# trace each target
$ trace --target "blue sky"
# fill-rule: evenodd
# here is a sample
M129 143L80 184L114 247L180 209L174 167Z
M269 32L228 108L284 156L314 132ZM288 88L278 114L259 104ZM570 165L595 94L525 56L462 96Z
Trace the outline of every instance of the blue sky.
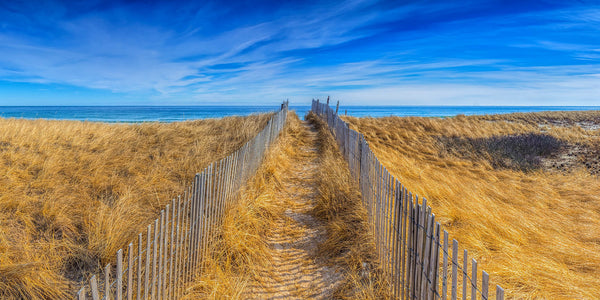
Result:
M294 104L308 104L311 98L323 98L329 95L347 105L600 105L600 1L384 1L362 0L340 2L326 1L203 1L193 4L170 1L34 1L0 1L0 105L152 105L275 104L288 97Z

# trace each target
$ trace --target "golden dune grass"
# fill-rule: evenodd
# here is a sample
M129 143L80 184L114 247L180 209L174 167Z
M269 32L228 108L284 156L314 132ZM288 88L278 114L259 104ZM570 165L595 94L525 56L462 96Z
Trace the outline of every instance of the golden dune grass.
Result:
M0 299L55 299L71 297L79 282L103 265L114 260L115 252L133 240L169 201L184 190L195 174L210 163L229 154L255 135L267 122L269 115L248 116L173 123L113 124L67 121L0 119Z
M506 157L499 158L509 162L498 164L498 152L477 151L477 141L489 141L499 137L518 137L522 134L547 135L571 146L594 147L600 143L600 129L583 130L577 123L598 124L600 112L586 112L576 113L558 112L554 113L522 114L444 118L393 117L379 118L364 118L344 117L353 128L364 134L373 151L390 172L411 191L427 198L437 218L472 256L478 260L480 269L490 272L492 284L500 284L507 292L507 298L524 299L596 299L600 293L600 179L581 164L574 164L568 171L562 172L541 167L519 169ZM455 142L443 143L451 137Z
M231 210L226 213L221 236L214 245L210 255L205 257L204 271L199 273L184 299L252 299L261 297L252 293L257 291L257 285L270 272L280 275L273 265L270 246L267 237L273 228L281 225L278 221L286 209L298 204L287 198L276 198L287 168L290 168L291 156L298 156L300 147L310 147L301 124L295 113L290 112L287 125L279 140L268 152L264 163L242 191L238 200ZM379 273L374 256L374 245L366 224L366 214L360 203L360 195L356 186L352 185L349 172L331 135L319 120L312 119L311 122L319 129L318 136L319 171L316 183L319 193L316 197L315 207L310 213L316 218L321 220L328 237L318 248L318 258L342 274L341 281L334 292L335 299L386 299L385 284ZM284 225L290 236L303 235L296 227ZM285 225L294 222L290 220L284 220Z

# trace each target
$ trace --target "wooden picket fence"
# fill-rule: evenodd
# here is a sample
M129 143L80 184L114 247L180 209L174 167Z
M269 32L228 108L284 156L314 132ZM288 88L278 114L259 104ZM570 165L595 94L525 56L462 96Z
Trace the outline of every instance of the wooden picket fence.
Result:
M471 258L470 269L467 249L460 255L458 242L454 240L449 244L448 232L435 220L435 216L424 197L419 203L419 197L411 192L388 172L371 150L363 135L352 129L338 115L339 101L335 110L329 106L329 99L326 104L313 99L311 111L325 120L337 141L341 151L348 163L352 175L359 185L362 193L362 201L367 211L374 236L380 264L385 274L390 280L391 293L395 299L447 299L450 292L451 299L467 299L469 295L471 299L492 299L492 293L489 289L489 274L481 270L481 283L478 282L478 269L476 260ZM495 297L500 300L504 299L504 291L500 286L496 286ZM452 248L452 256L448 249Z
M196 174L193 182L183 195L175 199L161 211L159 217L147 226L146 232L138 235L137 241L132 241L125 250L118 250L116 254L116 265L106 264L103 274L94 275L78 292L76 298L82 300L90 296L92 300L109 299L177 299L181 297L186 286L202 267L203 258L217 235L225 212L232 205L240 188L257 170L268 147L274 142L285 125L288 109L288 101L282 104L281 109L272 116L263 130L239 149L225 158L212 163L200 173Z

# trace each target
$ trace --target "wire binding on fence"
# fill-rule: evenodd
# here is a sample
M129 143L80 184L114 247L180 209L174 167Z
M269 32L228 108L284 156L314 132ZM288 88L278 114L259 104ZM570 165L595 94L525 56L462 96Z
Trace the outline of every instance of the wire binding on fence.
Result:
M372 151L363 135L349 128L349 125L338 116L339 101L334 111L328 104L313 100L310 110L324 120L338 143L341 152L348 164L352 176L359 185L362 195L362 202L367 212L370 228L374 235L376 249L382 270L390 280L390 292L395 299L448 299L448 288L453 300L457 299L460 291L462 299L466 299L470 290L472 299L490 299L488 273L481 271L481 284L478 284L477 260L472 259L471 266L472 275L468 277L468 252L464 249L461 267L459 260L458 242L452 239L452 261L447 261L450 256L447 230L442 229L440 223L435 221L435 216L424 197L419 204L419 197L411 192L386 170ZM500 286L496 286L496 300L504 300L504 291ZM459 280L459 269L462 276L462 291L458 290Z
M126 300L139 299L177 299L182 296L187 283L191 281L198 270L202 269L202 261L219 230L224 214L236 198L236 194L247 180L255 174L267 149L276 139L286 123L289 102L285 101L278 112L272 116L265 127L256 136L230 155L218 161L212 163L200 173L196 174L193 181L183 194L166 206L155 221L147 226L146 234L140 232L136 241L129 243L127 250L119 249L116 254L116 266L106 265L104 273L95 275L77 292L76 299L85 300L88 296L95 300L106 299Z

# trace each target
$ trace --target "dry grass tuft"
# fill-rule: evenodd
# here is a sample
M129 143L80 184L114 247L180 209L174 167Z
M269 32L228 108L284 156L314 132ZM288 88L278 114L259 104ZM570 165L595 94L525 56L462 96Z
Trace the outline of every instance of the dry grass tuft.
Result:
M427 198L437 218L479 263L480 268L490 272L492 284L499 284L507 290L509 298L524 299L595 299L600 293L600 184L592 166L595 158L589 155L600 142L600 130L594 126L600 123L600 112L557 112L445 118L364 118L344 117L353 128L364 134L373 151L388 170L412 191Z
M0 119L0 299L55 299L71 297L79 282L108 262L113 262L116 251L135 238L166 204L184 189L194 174L210 163L229 154L255 135L267 122L269 115L247 116L174 123L112 124L66 121Z

